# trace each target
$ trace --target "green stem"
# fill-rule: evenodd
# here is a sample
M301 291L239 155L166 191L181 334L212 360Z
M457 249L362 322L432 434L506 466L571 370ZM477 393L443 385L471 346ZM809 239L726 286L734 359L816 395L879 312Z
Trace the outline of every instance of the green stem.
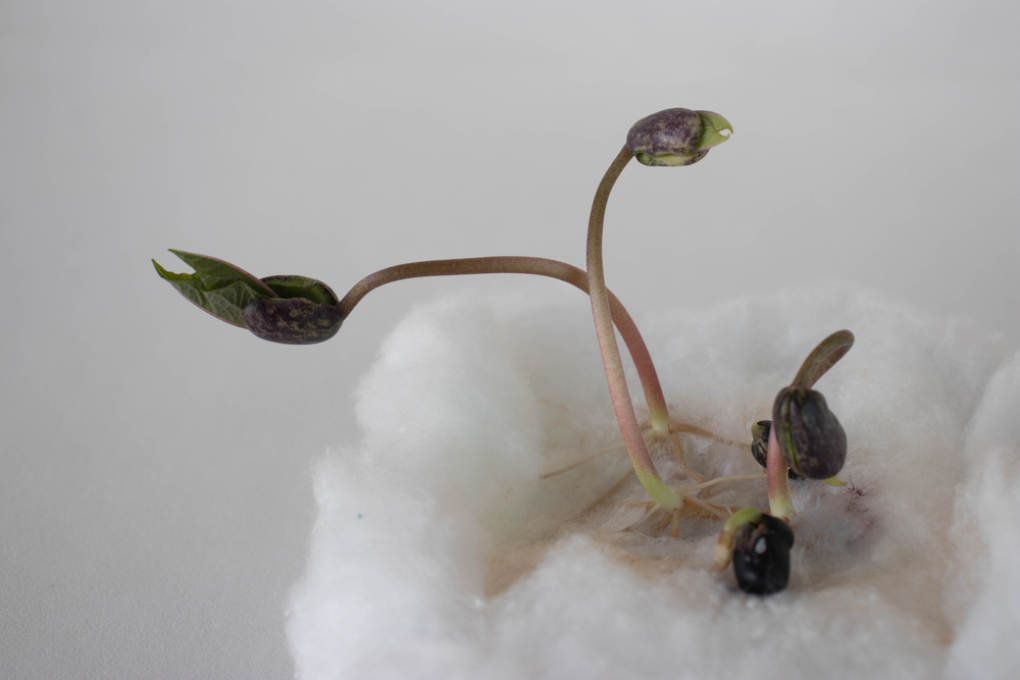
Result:
M589 290L588 275L583 270L568 264L545 258L507 256L425 261L402 264L377 271L358 282L339 303L341 318L346 319L363 297L376 288L391 282L413 278L435 276L502 273L518 273L545 276L566 282L588 294ZM608 292L611 315L631 355L642 383L652 423L660 422L664 417L668 427L668 413L662 388L646 345L633 319L616 296Z
M602 354L610 393L623 440L638 478L651 497L664 510L671 513L682 506L682 499L659 475L650 456L633 408L612 323L611 311L602 258L602 239L606 207L613 185L634 154L625 145L605 174L595 194L590 216L587 243L587 267L591 301L596 332ZM664 428L668 433L668 422Z
M748 507L737 511L729 517L725 523L717 541L716 554L712 570L718 572L726 568L732 560L736 532L743 526L750 523L758 523L761 519L761 514L757 509Z

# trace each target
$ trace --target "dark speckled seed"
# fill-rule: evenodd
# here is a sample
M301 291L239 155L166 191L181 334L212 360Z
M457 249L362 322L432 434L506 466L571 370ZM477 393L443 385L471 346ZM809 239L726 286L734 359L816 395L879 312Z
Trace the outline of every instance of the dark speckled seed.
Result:
M786 387L778 393L773 410L773 434L777 436L780 449L793 471L813 479L827 479L838 474L845 462L847 451L846 435L836 416L828 409L824 396L817 391L791 387Z
M697 112L683 108L674 108L661 111L641 119L631 127L627 137L627 146L634 155L643 154L656 155L665 154L674 154L684 156L695 154L703 131L701 116ZM707 150L691 160L691 164L701 158Z
M301 298L260 298L249 303L242 311L242 317L246 326L257 336L268 341L286 344L315 344L332 338L338 331L343 322L338 307L331 304L317 303Z

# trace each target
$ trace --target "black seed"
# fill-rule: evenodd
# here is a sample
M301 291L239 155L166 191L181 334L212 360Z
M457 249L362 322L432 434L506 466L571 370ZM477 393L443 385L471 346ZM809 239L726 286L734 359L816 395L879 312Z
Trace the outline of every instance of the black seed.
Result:
M745 525L738 530L734 541L733 566L739 587L745 592L762 595L775 593L786 589L789 580L790 562L790 550L794 541L793 532L785 521L763 514L760 523Z

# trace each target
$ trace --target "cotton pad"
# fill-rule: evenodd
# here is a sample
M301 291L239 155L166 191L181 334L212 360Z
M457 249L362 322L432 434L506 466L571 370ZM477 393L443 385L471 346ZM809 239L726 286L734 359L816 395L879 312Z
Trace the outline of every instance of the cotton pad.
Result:
M791 482L795 535L790 586L780 594L762 597L741 593L731 572L710 573L720 520L685 516L676 540L654 527L658 516L632 475L619 439L586 300L567 295L539 302L461 294L414 309L383 344L377 361L356 392L361 439L325 455L313 471L318 512L305 573L294 589L286 627L299 678L705 678L930 677L1004 676L1018 661L1010 643L1020 609L1020 480L1020 358L1006 360L1000 344L962 322L930 317L871 293L845 287L743 298L706 312L667 311L641 322L674 419L696 425L741 445L684 435L682 442L690 466L708 476L759 474L749 449L751 423L770 416L772 401L816 343L833 331L847 327L858 337L852 351L816 384L845 429L850 447L840 489L814 481ZM768 508L765 483L760 479L718 485L712 502ZM689 483L667 450L654 450L656 465L670 484ZM628 381L643 417L639 380L631 370ZM570 471L543 480L543 474L591 457Z

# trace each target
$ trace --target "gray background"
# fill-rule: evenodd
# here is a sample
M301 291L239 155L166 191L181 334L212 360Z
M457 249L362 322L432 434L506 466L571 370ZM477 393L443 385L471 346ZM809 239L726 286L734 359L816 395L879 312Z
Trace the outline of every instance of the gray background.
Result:
M1017 131L1020 10L1015 2L537 2L66 2L8 0L0 6L0 284L5 294L0 353L0 676L14 678L279 678L293 674L283 629L288 589L301 572L313 515L309 466L328 446L357 438L351 394L379 342L409 306L469 283L451 279L398 284L371 295L330 344L304 348L272 346L197 312L154 274L149 258L187 272L165 248L173 247L227 258L258 275L300 273L324 279L340 293L376 268L414 259L527 253L583 264L583 238L592 192L633 121L662 108L681 106L718 110L736 126L735 138L692 169L627 169L610 204L606 262L610 284L639 318L670 308L704 309L747 292L841 281L873 288L934 314L965 316L1020 348L1020 211ZM494 291L509 285L540 295L553 283L493 276L470 284Z

